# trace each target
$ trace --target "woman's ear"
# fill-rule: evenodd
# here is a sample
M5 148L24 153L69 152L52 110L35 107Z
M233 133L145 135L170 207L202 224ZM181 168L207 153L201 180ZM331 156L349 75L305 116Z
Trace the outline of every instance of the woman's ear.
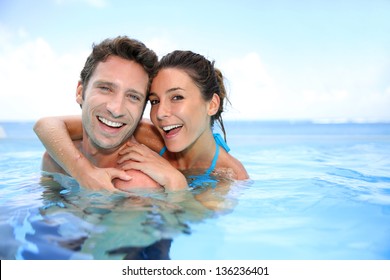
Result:
M215 115L218 111L220 106L220 96L219 98L218 94L214 93L212 98L209 103L208 110L208 115L211 116Z
M83 86L80 80L77 85L76 94L76 102L81 106L83 102Z

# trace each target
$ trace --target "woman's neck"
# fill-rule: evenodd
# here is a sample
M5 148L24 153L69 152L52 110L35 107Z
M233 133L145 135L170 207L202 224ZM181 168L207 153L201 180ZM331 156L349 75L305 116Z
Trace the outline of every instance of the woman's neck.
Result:
M170 153L171 159L173 160L172 164L179 170L200 169L205 169L209 168L215 154L216 148L216 144L211 130L204 133L192 144L184 150L180 152L174 153Z

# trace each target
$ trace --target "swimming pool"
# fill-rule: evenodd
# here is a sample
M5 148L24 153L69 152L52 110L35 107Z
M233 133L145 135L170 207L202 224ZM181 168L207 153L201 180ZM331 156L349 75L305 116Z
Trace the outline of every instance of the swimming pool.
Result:
M3 123L1 127L0 144L0 259L131 259L153 257L181 260L262 260L360 259L367 260L390 259L390 124L319 124L307 122L227 122L228 142L234 155L242 161L250 174L251 179L243 182L234 182L226 194L212 188L213 195L220 200L225 210L217 212L207 209L185 194L140 193L135 197L90 192L81 188L74 181L65 179L61 184L40 180L40 160L44 149L32 131L32 123Z

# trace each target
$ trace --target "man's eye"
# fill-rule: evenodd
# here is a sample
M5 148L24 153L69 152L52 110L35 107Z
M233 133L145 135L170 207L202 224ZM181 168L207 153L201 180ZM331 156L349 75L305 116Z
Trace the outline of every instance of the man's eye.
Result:
M106 92L110 91L110 88L104 86L100 86L99 89L102 91Z
M138 101L136 102L141 101L141 98L137 95L133 94L129 94L131 95L128 95L128 98L133 101Z

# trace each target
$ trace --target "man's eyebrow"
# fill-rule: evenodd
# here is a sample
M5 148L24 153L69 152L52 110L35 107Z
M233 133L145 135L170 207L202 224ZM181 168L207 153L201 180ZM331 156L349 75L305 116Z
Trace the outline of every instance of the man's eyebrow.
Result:
M102 80L97 80L99 81L95 81L93 85L96 86L102 85L109 86L113 88L118 88L118 86L114 83ZM146 96L146 94L137 90L133 88L129 88L131 89L126 90L126 93L133 93L138 94L142 96Z
M93 85L96 86L103 85L112 87L117 88L117 84L116 86L115 83L110 82L102 80L98 80L94 82Z

